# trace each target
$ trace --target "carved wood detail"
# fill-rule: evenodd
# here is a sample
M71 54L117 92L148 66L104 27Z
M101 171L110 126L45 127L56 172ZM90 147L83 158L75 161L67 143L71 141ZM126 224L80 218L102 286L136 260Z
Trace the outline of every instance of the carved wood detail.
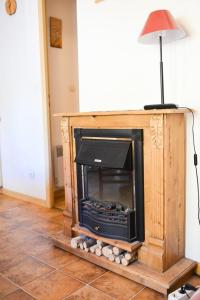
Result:
M68 143L69 141L69 133L68 126L69 128L68 122L68 118L62 118L61 121L61 126L60 124L61 129L61 133L63 141L63 143Z
M154 146L159 149L163 148L163 115L153 115L151 118L150 122L151 134L151 138L153 146Z

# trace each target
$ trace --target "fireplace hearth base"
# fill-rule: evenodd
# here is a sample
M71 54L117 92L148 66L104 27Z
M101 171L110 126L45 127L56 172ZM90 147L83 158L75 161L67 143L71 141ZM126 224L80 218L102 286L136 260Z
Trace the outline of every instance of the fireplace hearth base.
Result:
M98 257L91 253L88 253L83 250L78 249L73 249L70 244L71 239L62 234L57 235L50 237L53 241L55 246L86 260L97 265L127 278L159 292L166 295L177 288L179 286L186 282L189 277L193 274L196 264L194 261L184 258L180 260L166 271L162 273L151 269L147 267L143 264L139 262L135 262L129 266L125 266L114 263L110 261L106 258L102 256Z
M61 126L63 142L65 182L65 202L66 206L64 212L64 235L55 237L53 239L56 246L61 248L96 264L165 294L169 292L173 288L185 281L191 274L196 266L195 262L185 258L185 243L184 239L185 233L185 123L184 116L186 110L172 109L167 110L102 112L97 112L70 114L58 114L57 116L62 117ZM79 227L76 165L74 161L76 156L76 150L75 141L73 133L75 128L106 129L143 129L144 189L144 240L138 249L138 261L126 267L112 263L101 257L96 257L79 249L72 249L70 246L70 239L78 233L73 229Z

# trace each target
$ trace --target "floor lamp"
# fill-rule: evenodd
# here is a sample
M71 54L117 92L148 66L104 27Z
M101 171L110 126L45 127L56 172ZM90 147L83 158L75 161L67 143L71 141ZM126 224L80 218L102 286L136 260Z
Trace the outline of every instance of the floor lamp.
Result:
M175 104L170 103L166 104L164 102L164 83L163 68L162 51L162 47L163 43L168 43L181 38L185 37L185 32L177 25L175 20L171 14L168 10L157 10L150 13L150 14L140 35L138 41L145 44L159 44L160 48L160 77L161 99L161 104L144 105L144 109L161 109L178 108Z

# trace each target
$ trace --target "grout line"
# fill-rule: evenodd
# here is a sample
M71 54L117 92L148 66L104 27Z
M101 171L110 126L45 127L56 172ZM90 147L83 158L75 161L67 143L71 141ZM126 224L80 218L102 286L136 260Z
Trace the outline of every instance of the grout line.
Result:
M21 287L19 288L21 289L32 297L37 300L37 298L28 291L25 289L26 285L30 284L34 281L37 280L43 276L49 275L54 273L55 272L57 271L55 270L54 270L50 272L42 275L38 277L37 277L31 281L25 284Z
M24 286L32 282L33 281L38 279L43 276L48 275L56 271L57 271L53 266L53 270L50 271L44 274L40 275L36 277L32 280L28 282L26 282L23 286ZM12 283L13 283L18 287L22 289L22 286L19 285L13 281L11 280L2 273L1 272L5 270L10 267L12 267L12 265L8 266L1 270L0 273L1 276L8 280ZM25 254L25 258L30 257L31 257L37 260L37 258L32 256L33 255ZM51 267L50 265L46 264L43 262L39 260L38 260L39 262L44 264L49 267ZM18 264L21 263L21 259L19 262L15 262L17 263L13 265L16 265ZM23 257L22 262L24 259Z
M44 260L34 255L30 254L28 255L32 257L35 259L36 259L42 263L46 264L48 266L53 268L58 271L60 271L65 274L66 273L62 272L62 268L66 268L65 267L70 265L71 264L75 263L76 261L69 263L67 263L61 267L57 267L52 265L48 263Z
M59 270L54 266L53 266L39 258L33 255L29 254L29 256L31 256L33 258L46 265L49 267L53 268L55 272L57 270Z
M99 289L95 287L91 286L93 288L97 290L98 291L99 291L105 295L110 297L112 299L110 300L114 300L117 299L113 297L108 294L102 290ZM90 286L90 285L89 284L89 286Z
M79 281L82 283L86 284L84 285L89 285L94 281L98 279L104 275L107 271L105 268L105 272L89 282L87 282L87 283L70 274L66 274L62 269L73 264L77 262L78 261L73 261L75 262L72 262L68 264L67 264L59 269L56 269L59 271L68 276L70 276L70 277Z
M70 274L66 274L65 272L60 269L58 270L56 271L58 271L64 275L66 276L70 276L69 277L78 281L85 285L87 285L87 283L83 281L82 280L77 278Z
M30 294L30 293L23 289L24 288L20 286L16 283L11 280L4 275L2 273L1 276L12 284L16 286L18 289L15 291L11 292L8 294L6 296L11 294L19 290L22 290L35 299L37 299L35 297Z
M92 284L92 283L103 276L108 272L106 270L105 272L96 278L92 280L92 281L88 283L88 285Z
M145 287L143 287L143 288L130 298L127 300L132 300L133 299L138 295L144 290L147 288Z
M95 290L99 291L103 294L108 297L110 297L110 300L116 300L116 298L112 297L108 294L103 291L96 288L92 286L89 285L91 284L84 284L86 285L78 289L66 297L60 300L66 300L72 295L75 293L76 293L77 290L80 290L88 286L89 287Z
M77 292L77 291L82 289L86 287L84 286L88 286L86 285L83 286L79 288L75 291L71 293L67 296L59 300L67 300L70 296L71 298L71 294L72 295Z
M113 297L106 293L102 290L97 287L91 286L89 285L91 284L88 284L89 286L101 292L107 296L108 296L113 300L117 299Z
M0 275L4 275L3 274L2 272L9 268L11 268L21 263L21 261L22 261L28 257L29 255L23 252L19 252L18 254L21 254L25 256L23 257L15 262L15 261L11 263L9 263L6 265L1 268L3 269L0 269Z

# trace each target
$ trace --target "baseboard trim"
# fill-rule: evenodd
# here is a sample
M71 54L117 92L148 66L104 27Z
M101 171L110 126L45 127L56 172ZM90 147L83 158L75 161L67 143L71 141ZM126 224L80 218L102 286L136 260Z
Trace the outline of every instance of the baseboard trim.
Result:
M200 275L200 262L198 263L197 264L197 265L195 269L195 275L196 273L199 277Z
M8 196L22 201L31 203L39 205L44 207L48 207L47 203L48 202L39 198L37 198L21 193L16 192L3 188L2 190L2 194L6 195Z

